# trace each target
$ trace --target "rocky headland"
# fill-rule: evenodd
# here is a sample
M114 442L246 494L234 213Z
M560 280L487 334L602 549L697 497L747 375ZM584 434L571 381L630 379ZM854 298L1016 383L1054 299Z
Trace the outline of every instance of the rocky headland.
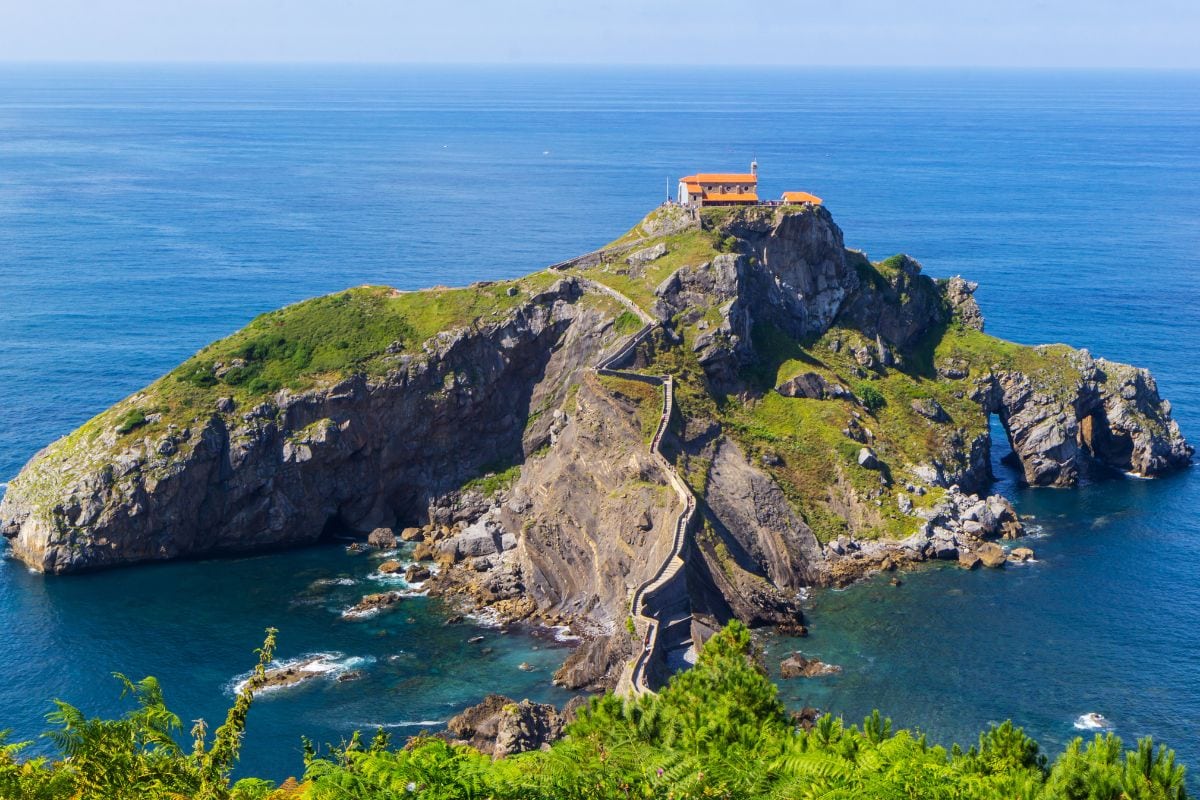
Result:
M370 536L380 547L411 546L422 565L408 579L505 618L568 625L586 637L555 678L571 688L614 686L646 633L630 600L648 585L657 621L676 647L699 640L728 619L798 629L801 591L937 558L972 566L1008 558L994 540L1021 537L1023 523L1005 498L991 494L989 415L1001 420L1025 481L1034 486L1067 487L1124 473L1150 477L1183 467L1192 455L1150 373L1062 345L1029 347L991 337L966 279L932 280L906 255L875 262L844 245L841 231L825 208L803 205L686 211L664 206L606 249L517 281L411 292L365 286L268 313L40 452L11 483L0 509L0 528L16 556L38 571L68 573L147 561L304 545L335 536ZM400 599L387 592L353 613L374 613ZM696 509L682 532L682 490ZM663 568L678 560L670 586L662 585Z

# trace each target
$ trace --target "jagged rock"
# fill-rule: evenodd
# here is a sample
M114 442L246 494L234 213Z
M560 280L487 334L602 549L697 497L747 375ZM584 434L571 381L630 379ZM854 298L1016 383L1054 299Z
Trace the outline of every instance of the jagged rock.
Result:
M1093 360L1086 350L1063 352L1042 350L1058 361L1058 372L1053 381L1013 370L996 372L977 380L974 396L987 411L999 414L1009 432L1015 454L1023 469L1025 481L1034 486L1072 486L1091 471L1108 469L1151 477L1189 464L1194 449L1186 443L1170 413L1170 406L1159 398L1155 382L1147 371L1102 360Z
M666 244L661 242L653 246L635 251L626 258L626 262L632 266L638 266L658 259L666 255L668 251Z
M954 276L946 283L945 295L959 321L965 326L980 331L984 331L984 318L976 300L973 295L978 288L978 283L964 280L961 276Z
M394 531L390 528L381 527L372 530L367 539L368 544L373 547L381 549L391 549L396 547L397 541Z
M400 602L404 598L401 593L393 591L369 594L365 596L354 606L342 613L345 618L358 618L372 615L388 608Z
M392 574L397 573L403 570L404 566L401 562L394 560L389 560L379 564L378 571L383 574Z
M551 743L561 737L564 723L562 717L554 706L523 700L519 703L502 695L490 694L480 703L465 710L447 721L447 738L470 745L486 755L499 758L527 751L548 748Z
M981 566L982 561L977 554L967 551L960 551L958 558L958 565L963 568L969 570L973 570Z
M414 564L409 566L405 573L405 581L409 583L421 582L427 580L431 577L431 572L428 567L418 564Z
M603 636L587 639L571 652L564 663L553 675L553 682L570 690L586 689L590 690L610 688L615 685L625 661L633 654L633 643L631 637L623 631L609 636Z
M912 511L914 504L910 497L906 494L897 494L897 502L899 510L904 514L908 514Z
M840 666L828 664L814 658L808 658L797 651L780 662L781 678L788 679L798 677L818 677L839 674L843 671Z
M785 397L799 397L811 399L849 398L853 395L848 389L840 384L830 383L817 373L807 372L796 376L780 384L775 390Z
M1034 551L1030 548L1026 547L1018 547L1010 551L1008 555L1008 559L1016 563L1022 563L1034 559L1035 555Z
M989 542L981 545L977 551L977 554L983 566L990 568L999 568L1004 566L1007 559L1007 555L1003 549L998 545Z
M857 463L862 467L869 469L879 469L880 463L874 450L868 447L864 447L859 450L857 458Z
M936 399L930 398L923 398L911 400L911 408L917 413L933 422L940 423L945 423L950 421L950 417Z

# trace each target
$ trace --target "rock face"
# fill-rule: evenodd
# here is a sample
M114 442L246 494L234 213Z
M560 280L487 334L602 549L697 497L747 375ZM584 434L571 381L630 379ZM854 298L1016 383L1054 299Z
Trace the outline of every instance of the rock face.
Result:
M547 749L551 743L561 737L564 724L563 718L554 706L523 700L519 703L502 695L490 694L480 703L465 710L448 721L446 736L453 741L468 744L485 754L497 758L537 749Z
M1091 357L1086 351L1044 348L1042 352L1063 362L1061 371L1052 379L1015 370L998 371L977 380L974 395L989 412L999 414L1028 483L1035 486L1073 486L1083 478L1113 470L1151 477L1189 464L1193 451L1170 416L1170 405L1159 397L1156 383L1148 371Z
M161 445L136 440L95 464L96 453L55 446L38 455L11 484L0 509L0 529L11 541L14 554L37 570L62 573L128 563L314 542L329 532L364 531L420 515L433 498L481 472L481 465L518 457L539 444L545 429L526 430L526 411L567 388L561 379L594 360L608 318L578 304L581 289L573 279L563 279L501 320L475 328L450 331L429 342L423 355L405 359L396 370L378 380L356 375L328 388L294 395L284 391L245 414L214 414L170 436L173 452L163 456Z

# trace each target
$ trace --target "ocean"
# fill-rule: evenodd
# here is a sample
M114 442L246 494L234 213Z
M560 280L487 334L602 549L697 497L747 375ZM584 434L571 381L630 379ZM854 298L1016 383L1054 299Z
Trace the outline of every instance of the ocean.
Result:
M823 197L850 244L877 258L908 252L932 275L976 279L989 332L1025 343L1066 342L1153 370L1186 435L1200 441L1200 73L564 68L0 66L0 482L11 478L37 450L264 310L354 285L379 282L406 289L517 276L615 239L661 200L676 177L699 169L736 171L757 159L763 196L800 188ZM1012 717L1054 752L1073 736L1076 716L1099 711L1128 739L1154 734L1200 770L1200 659L1200 480L1194 470L1156 481L1117 480L1070 490L1022 489L1002 463L1003 435L996 446L998 487L1035 519L1037 563L993 573L934 568L907 575L899 588L882 581L812 594L807 640L762 639L772 664L794 647L845 667L841 677L781 682L783 699L860 717L875 708L941 742L970 744L986 724ZM371 558L327 548L153 566L59 579L37 577L13 560L0 560L0 719L16 740L38 735L55 696L102 715L123 709L111 672L158 676L180 717L218 723L267 626L278 626L281 659L325 653L328 675L301 688L264 695L251 712L241 771L279 778L300 772L300 734L332 744L381 724L400 737L438 724L488 691L562 702L548 675L566 653L554 638L444 622L449 611L431 599L411 598L393 615L347 623L339 612L378 582Z

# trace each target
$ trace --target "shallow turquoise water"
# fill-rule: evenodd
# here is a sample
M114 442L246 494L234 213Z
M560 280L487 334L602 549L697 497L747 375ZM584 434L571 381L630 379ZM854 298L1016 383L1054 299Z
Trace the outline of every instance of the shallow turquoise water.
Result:
M0 82L0 481L12 476L38 448L162 373L209 341L284 303L370 281L406 288L514 276L605 243L661 199L666 178L701 169L738 169L757 156L765 196L802 188L823 196L852 244L879 258L904 249L938 277L961 273L977 281L990 332L1023 342L1066 341L1153 368L1187 433L1200 438L1200 289L1194 279L1200 247L1200 77L1194 73L679 71L2 67ZM942 740L970 738L985 722L1011 716L1051 743L1069 737L1074 716L1093 709L1112 718L1123 735L1155 733L1200 765L1191 723L1200 713L1200 590L1196 577L1200 485L1191 471L1165 481L1117 481L1070 492L1004 489L1043 526L1038 564L997 574L934 570L907 578L902 588L873 584L814 597L812 636L802 647L847 667L840 679L784 685L785 697L859 715L876 706ZM442 626L444 613L422 598L375 622L345 623L336 612L363 584L309 596L311 581L346 573L360 579L370 569L337 550L316 549L234 560L185 563L58 580L30 575L16 562L0 562L0 726L34 736L53 695L108 714L118 707L111 670L158 675L182 717L218 719L265 626L281 628L281 657L333 651L363 661L362 681L321 683L264 699L251 714L245 766L279 776L299 769L299 734L333 742L366 724L439 720L490 690L555 700L547 674L564 653L518 633L497 639L491 657L465 645L470 629Z

